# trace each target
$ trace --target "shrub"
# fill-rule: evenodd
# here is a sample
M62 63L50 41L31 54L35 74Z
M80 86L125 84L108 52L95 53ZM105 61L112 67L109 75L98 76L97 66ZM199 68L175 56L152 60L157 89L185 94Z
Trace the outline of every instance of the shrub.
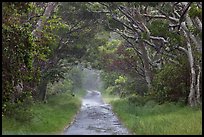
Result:
M54 84L49 83L49 85L47 86L49 94L56 95L54 94L66 92L71 92L73 88L73 82L71 80L67 79L64 80L59 82L52 83Z
M175 64L166 64L162 70L155 75L153 83L153 91L158 101L162 103L163 102L168 101L179 102L177 101L185 102L189 90L190 76L189 70L186 61L182 60L181 66L179 66Z
M32 97L28 98L30 97L28 97L23 100L17 100L17 102L15 103L7 102L3 105L6 105L6 110L7 108L6 115L7 116L11 117L21 122L27 122L29 123L33 116L33 113L30 107L32 105L33 101L32 102Z
M142 96L135 94L132 95L128 97L128 102L131 103L135 104L137 106L143 106L150 102L154 102L152 97L150 96Z
M115 86L108 86L110 87L106 88L105 93L112 95L117 95L118 93L118 88Z

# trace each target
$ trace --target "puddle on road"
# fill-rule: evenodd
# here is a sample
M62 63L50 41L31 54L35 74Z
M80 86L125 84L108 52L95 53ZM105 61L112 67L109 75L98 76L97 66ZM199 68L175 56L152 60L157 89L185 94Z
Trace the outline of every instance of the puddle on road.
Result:
M78 134L85 135L115 135L113 134L120 135L129 134L127 129L123 127L117 118L114 114L111 109L111 107L109 104L105 104L101 98L101 96L100 92L96 91L87 91L87 94L82 101L82 106L80 111L77 115L74 122L69 128L65 130L64 134L69 135L80 135Z
M83 99L82 104L82 108L87 108L93 106L100 106L100 103L98 102L92 101L94 100L87 99Z
M101 98L101 93L97 91L87 91L87 94L82 101L82 109L88 108L94 106L100 106L104 104L103 100Z

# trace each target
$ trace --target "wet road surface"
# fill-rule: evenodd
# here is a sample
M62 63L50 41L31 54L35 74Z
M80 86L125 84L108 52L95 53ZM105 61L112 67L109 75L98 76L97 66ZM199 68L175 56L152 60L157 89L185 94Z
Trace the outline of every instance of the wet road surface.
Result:
M64 134L67 135L126 135L130 134L127 129L122 126L120 122L113 112L110 105L103 102L100 92L96 91L87 91L86 95L82 101L82 105L80 110L71 126L66 129L65 128Z

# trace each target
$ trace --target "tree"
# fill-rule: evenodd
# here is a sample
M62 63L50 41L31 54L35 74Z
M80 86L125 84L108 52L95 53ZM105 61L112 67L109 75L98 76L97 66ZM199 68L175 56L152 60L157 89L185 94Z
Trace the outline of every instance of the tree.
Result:
M41 16L37 23L36 27L32 32L33 35L38 38L40 37L40 33L42 33L39 31L42 31L44 26L46 22L49 18L54 10L58 3L56 2L48 2L42 17Z
M202 53L200 49L201 45L201 37L199 30L201 31L202 25L201 21L202 17L200 16L201 10L200 3L184 2L171 2L167 3L159 2L139 3L137 2L133 3L117 2L105 3L101 2L100 4L104 7L102 11L106 12L107 18L107 25L109 29L116 32L122 36L135 52L137 56L141 59L141 64L143 68L145 76L146 81L148 84L149 89L151 89L151 83L153 79L153 70L158 68L161 69L166 63L170 62L174 63L178 65L179 63L176 59L180 51L183 51L187 56L191 70L191 79L190 90L188 99L189 104L193 106L200 102L199 100L200 92L200 88L198 88L200 85L200 59L194 55L194 52L198 53L200 57ZM196 57L197 66L194 61Z
M57 29L53 29L51 33L54 33L56 37L56 42L53 49L51 49L51 52L46 61L42 61L43 65L44 64L41 68L41 75L42 73L41 81L38 88L40 97L41 100L45 100L46 94L46 88L49 81L49 80L53 79L57 79L63 75L61 70L62 67L69 68L72 66L76 65L81 62L88 62L85 60L90 60L86 56L91 53L95 47L93 43L97 29L92 27L97 23L100 18L100 16L98 17L93 13L88 10L87 10L89 6L83 3L78 3L72 2L74 3L59 3L59 5L58 10L54 16L56 16L61 19L62 27ZM50 22L49 20L46 22Z
M2 48L2 78L4 79L2 83L2 96L3 94L2 102L3 106L2 107L2 113L8 116L18 117L18 113L22 108L27 109L32 102L32 95L33 91L32 84L38 81L38 74L34 70L32 63L34 58L34 52L39 50L35 46L34 38L31 34L32 30L32 27L28 21L27 23L27 15L31 6L29 3L19 2L21 3L13 3L7 2L3 3L2 34L2 41L3 39Z

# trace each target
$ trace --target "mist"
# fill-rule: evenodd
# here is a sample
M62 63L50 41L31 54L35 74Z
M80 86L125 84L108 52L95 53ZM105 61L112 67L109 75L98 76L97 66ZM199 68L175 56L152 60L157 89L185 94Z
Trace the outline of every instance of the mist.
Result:
M100 72L99 70L84 68L83 71L83 76L84 74L82 82L82 87L87 90L95 90L100 91L102 87L102 82L100 78Z

